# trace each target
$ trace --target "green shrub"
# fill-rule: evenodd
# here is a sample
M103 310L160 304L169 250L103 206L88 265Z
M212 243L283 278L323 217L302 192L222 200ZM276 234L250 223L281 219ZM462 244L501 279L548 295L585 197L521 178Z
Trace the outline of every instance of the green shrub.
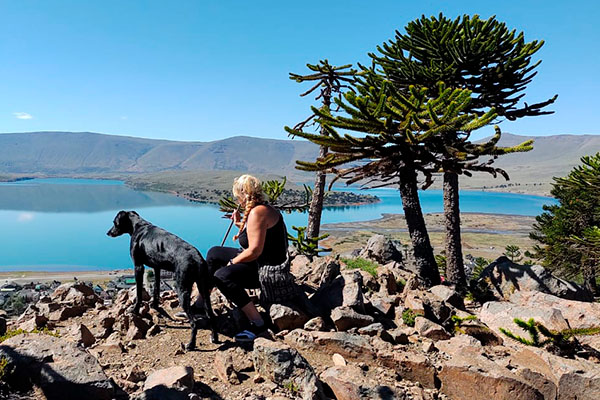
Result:
M348 269L359 269L364 271L368 273L374 277L377 277L377 270L378 264L374 262L367 260L363 258L353 258L355 259L342 258L341 260L346 264Z
M531 318L527 322L516 317L513 322L524 330L528 332L530 339L524 338L514 334L509 330L501 327L500 331L508 337L523 344L538 347L543 347L547 345L553 345L559 348L566 348L573 347L575 336L588 336L600 334L600 326L596 326L587 328L567 329L560 331L550 330L540 323ZM547 337L542 341L540 335Z
M422 316L422 314L411 309L405 309L402 313L402 319L404 323L408 326L413 327L415 326L415 321L416 317L421 316Z
M456 333L463 333L464 335L465 331L462 328L462 323L466 321L470 321L477 320L477 318L475 315L471 315L464 317L460 317L456 315L451 316L452 330Z
M30 332L28 332L22 329L18 329L7 331L4 336L0 336L0 343L15 336L22 334L29 333L44 334L56 337L60 337L60 335L58 331L51 331L46 327L42 329L37 329L37 328Z
M405 286L406 286L406 282L404 279L400 278L397 281L396 279L397 291L398 292L402 292Z
M5 357L1 357L3 358L0 358L0 380L1 382L4 378L7 371L6 372L7 363L8 365L8 361Z

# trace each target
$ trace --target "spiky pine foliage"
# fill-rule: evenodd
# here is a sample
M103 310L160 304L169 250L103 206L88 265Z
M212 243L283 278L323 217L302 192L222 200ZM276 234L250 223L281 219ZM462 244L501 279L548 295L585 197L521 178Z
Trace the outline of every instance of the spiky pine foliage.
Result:
M269 180L262 183L262 189L266 196L266 200L275 208L289 213L295 211L306 211L309 207L312 196L312 190L306 185L304 185L304 198L300 201L291 201L285 202L280 200L281 196L285 190L285 186L287 182L287 178L283 176L282 180ZM239 206L232 196L227 196L219 199L220 211L227 213L230 213L239 208Z
M526 345L538 347L549 347L557 352L561 355L571 356L579 346L575 336L590 336L600 334L600 326L595 326L586 328L568 329L558 331L550 330L541 323L536 321L531 317L527 322L516 317L513 321L530 335L530 340L514 334L510 330L503 328L499 328L501 332L510 338ZM545 336L543 341L540 335Z
M309 237L306 233L306 227L301 227L291 226L296 232L296 237L288 233L288 239L296 249L298 253L306 256L311 259L316 256L323 252L329 252L333 249L327 248L323 248L319 247L319 241L327 238L330 234L326 234L316 237Z
M452 88L469 89L473 100L464 112L482 115L493 109L499 117L513 120L527 116L551 114L544 109L555 101L556 96L542 102L531 105L521 103L526 88L536 74L535 70L540 62L532 62L532 58L543 45L543 41L526 42L523 33L517 33L493 17L483 20L477 15L472 16L464 15L452 20L440 14L439 17L422 17L407 24L404 32L396 31L395 38L377 47L377 53L369 54L373 61L371 68L360 65L362 73L377 73L399 91L417 83L432 90L441 82ZM494 148L499 138L499 131L484 150L478 149L471 153L469 147L469 133L457 132L453 135L445 134L440 157L444 183L444 206L446 229L446 249L448 260L448 280L458 285L465 285L465 278L460 237L460 225L458 175L463 174L471 177L471 171L482 171L491 173L495 178L498 172L508 181L508 176L505 171L476 163L471 165L460 162L466 153L475 158L488 155L490 165L501 153L531 151L531 141L500 152Z
M366 74L356 80L354 89L335 101L343 112L335 114L313 107L317 120L327 131L327 136L308 133L288 128L288 132L330 149L329 155L314 161L297 161L297 168L309 171L322 170L336 174L330 185L340 178L346 180L348 184L361 181L366 185L372 184L376 186L398 185L402 197L404 212L412 242L416 263L421 277L431 284L438 284L440 280L424 221L417 192L417 173L422 173L426 180L424 188L432 184L432 175L439 170L439 152L446 148L441 144L444 134L460 131L469 132L489 123L495 116L493 110L481 116L463 113L471 100L469 91L438 86L436 97L432 98L427 95L427 89L411 86L406 93L396 91L372 71L372 75ZM354 136L349 133L341 134L337 130L360 132L362 136ZM467 155L460 162L469 163L475 161ZM339 166L354 163L344 169ZM461 153L458 147L456 154Z
M560 203L556 205L544 206L544 212L536 218L530 237L540 243L534 247L534 257L542 261L543 265L569 278L583 275L584 286L592 292L597 292L596 280L597 272L597 262L600 257L600 233L597 229L600 224L600 152L595 155L581 158L581 165L574 168L567 177L554 179L553 187L551 193Z
M305 75L290 73L290 78L299 83L310 82L312 87L299 96L306 96L318 90L315 100L321 100L321 109L326 110L330 110L332 97L336 96L340 96L344 88L349 88L348 84L352 82L353 78L357 71L351 68L351 64L339 66L333 66L329 64L328 60L321 60L317 65L307 64L308 69L313 73ZM315 175L315 181L312 196L308 213L308 218L307 237L318 237L320 230L321 218L325 193L326 173L323 171L317 171ZM299 130L304 130L307 126L315 125L314 113L306 119L295 126L294 129ZM320 146L319 157L325 157L328 152L327 146ZM326 131L322 126L319 134L327 135Z
M517 335L513 334L510 330L500 327L500 331L508 337L512 339L527 345L538 347L542 347L547 342L540 342L540 338L538 329L535 321L532 317L526 322L516 317L513 321L517 325L527 332L530 336L530 340Z
M510 261L514 263L518 263L522 261L523 259L519 246L513 245L506 245L505 248L505 252L502 254L506 256L506 257L510 259Z
M477 15L462 15L453 20L441 14L437 17L422 17L407 24L404 33L396 31L395 38L377 48L379 54L370 54L376 65L384 70L387 78L397 87L407 87L416 83L432 89L441 81L450 87L471 90L473 100L468 110L482 115L493 107L499 116L512 120L527 116L543 115L553 113L543 109L553 103L557 96L536 104L520 104L527 86L537 74L535 70L542 61L532 62L532 57L543 47L544 41L535 40L526 43L524 33L509 29L506 24L493 17L482 19Z

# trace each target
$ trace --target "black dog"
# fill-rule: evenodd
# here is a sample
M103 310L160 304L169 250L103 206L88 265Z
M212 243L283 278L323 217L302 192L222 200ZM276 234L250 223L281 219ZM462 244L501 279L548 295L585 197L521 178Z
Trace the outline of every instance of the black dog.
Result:
M219 342L216 327L216 320L213 313L210 301L210 280L207 263L198 250L191 245L175 235L155 226L142 218L134 211L120 211L116 216L113 222L113 227L107 232L108 236L115 237L125 234L131 234L130 253L135 269L135 276L137 296L133 312L137 314L141 305L144 265L153 268L155 280L152 307L159 310L160 280L160 270L174 271L180 304L190 320L192 330L191 339L187 346L188 351L195 348L197 329L197 324L191 309L190 299L193 283L196 283L204 304L205 311L209 319L212 332L211 339L213 343Z

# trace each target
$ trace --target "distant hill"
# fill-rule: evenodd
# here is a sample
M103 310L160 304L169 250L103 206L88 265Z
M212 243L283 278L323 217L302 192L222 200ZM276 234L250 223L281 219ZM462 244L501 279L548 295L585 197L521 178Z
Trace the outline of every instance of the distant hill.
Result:
M463 187L478 188L488 188L499 185L518 184L518 187L508 188L512 192L548 194L550 189L550 184L554 176L566 176L574 166L578 165L582 156L595 154L600 151L600 135L572 135L532 136L523 136L503 133L499 145L504 146L512 146L529 139L534 139L534 148L531 152L509 154L498 158L493 164L507 171L511 180L507 182L501 177L494 179L488 174L477 173L473 178L462 178Z
M12 133L0 134L0 174L45 174L50 175L93 174L135 174L174 170L218 170L251 171L258 173L276 173L281 175L296 173L294 166L297 159L309 160L315 158L318 153L317 145L299 140L274 140L240 136L212 142L186 142L148 139L83 132L79 133L67 132L33 132L31 133Z
M318 153L318 146L303 140L278 140L239 136L213 142L188 142L148 139L84 132L33 132L0 134L0 176L29 175L69 176L77 175L100 176L132 175L166 173L171 171L249 171L261 175L287 175L290 179L305 180L310 176L295 170L295 160L314 160ZM499 190L520 191L530 193L547 193L553 176L564 176L574 166L578 164L580 157L600 151L600 135L555 135L543 137L535 137L534 150L528 153L511 154L499 158L494 165L505 169L510 174L512 187ZM478 174L472 178L462 180L462 188L488 188L506 184L503 178L493 179L488 175ZM503 133L500 145L514 145L531 137Z

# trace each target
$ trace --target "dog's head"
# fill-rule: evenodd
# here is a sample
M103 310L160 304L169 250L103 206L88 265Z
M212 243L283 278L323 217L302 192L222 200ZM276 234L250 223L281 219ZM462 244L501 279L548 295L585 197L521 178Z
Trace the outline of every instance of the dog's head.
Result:
M115 217L113 222L113 226L107 233L108 236L113 237L117 237L124 234L132 234L135 220L139 219L139 215L134 211L119 211Z

